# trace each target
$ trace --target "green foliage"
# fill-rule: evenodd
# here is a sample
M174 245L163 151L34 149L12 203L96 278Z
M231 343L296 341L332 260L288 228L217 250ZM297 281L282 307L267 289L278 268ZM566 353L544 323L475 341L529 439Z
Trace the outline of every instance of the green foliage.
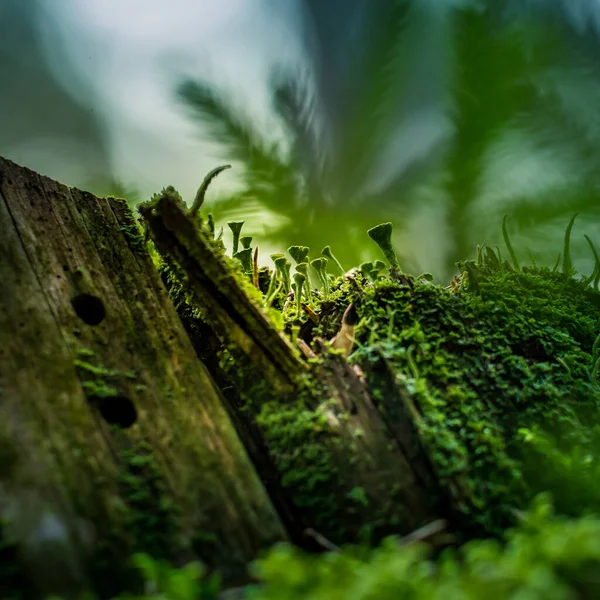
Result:
M467 3L465 8L452 12L452 46L456 57L451 74L451 114L454 130L449 149L444 155L447 177L446 189L449 196L449 224L455 241L454 256L455 262L466 257L474 242L469 231L473 224L471 211L476 207L485 170L489 167L489 150L515 126L522 115L536 114L544 118L544 108L540 100L539 79L558 57L563 42L553 24L539 16L534 20L530 15L503 19L498 3L485 2ZM529 207L529 198L520 202L524 206Z
M458 550L449 550L433 561L427 548L420 545L401 547L392 537L372 552L350 547L343 552L318 557L306 555L288 546L280 547L254 566L253 573L264 582L250 597L260 600L305 600L321 598L332 600L345 598L368 599L408 598L418 600L454 598L478 600L485 598L565 599L596 596L600 591L597 580L600 569L600 522L596 516L573 521L554 517L546 498L540 497L519 528L508 532L506 546L495 540L471 541Z
M218 575L206 576L206 570L202 564L197 562L190 563L179 569L173 568L168 562L157 560L146 554L139 554L132 556L132 562L139 571L145 582L144 588L145 592L141 595L120 595L117 600L211 600L216 599L220 586L220 581Z
M597 513L600 503L600 427L596 424L575 436L572 431L563 431L561 436L547 434L540 426L529 429L519 429L517 433L526 446L522 459L530 481L538 488L553 490L554 505L561 514L575 516L588 513Z
M428 547L421 544L399 545L397 538L388 538L377 548L346 547L342 552L309 555L285 543L275 547L262 559L251 565L250 571L259 583L246 587L244 597L256 600L387 600L393 597L420 600L443 600L449 598L472 600L520 598L530 600L569 600L577 598L594 598L600 596L600 519L596 516L569 519L555 516L549 498L543 495L536 499L518 527L508 531L504 543L497 540L474 540L457 549L448 549L435 558ZM197 562L176 570L145 555L135 555L132 560L145 579L145 593L140 595L120 595L116 600L211 600L217 597L219 582L217 577L203 578L204 570Z

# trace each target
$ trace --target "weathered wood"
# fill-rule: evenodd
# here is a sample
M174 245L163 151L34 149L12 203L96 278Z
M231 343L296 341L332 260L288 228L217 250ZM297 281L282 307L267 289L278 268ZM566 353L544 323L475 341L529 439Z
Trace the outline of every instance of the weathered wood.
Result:
M290 392L294 387L293 380L304 368L285 337L278 333L256 304L252 302L222 257L174 198L166 193L151 206L140 208L158 249L187 274L187 282L198 303L209 314L215 327L245 353L268 379L283 392Z
M0 512L4 542L15 542L38 592L72 592L90 583L103 595L112 594L120 584L118 563L135 550L162 552L175 561L198 557L222 571L227 581L243 580L246 564L264 547L287 536L224 408L220 394L194 351L142 242L125 201L99 198L61 185L0 157L0 453L16 459L0 471ZM51 559L41 551L49 530L44 518L58 524Z

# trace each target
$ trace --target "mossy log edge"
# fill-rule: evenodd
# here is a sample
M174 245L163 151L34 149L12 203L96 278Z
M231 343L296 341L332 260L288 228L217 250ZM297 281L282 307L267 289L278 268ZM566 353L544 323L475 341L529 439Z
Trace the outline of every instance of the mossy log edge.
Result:
M332 471L340 474L338 487L331 482L336 505L334 509L346 523L349 537L345 541L355 541L370 519L385 522L378 533L405 534L440 516L438 509L443 504L440 491L410 415L401 400L397 411L405 415L402 436L398 437L375 406L369 392L342 356L324 351L319 365L308 365L277 330L247 291L248 286L212 242L199 220L188 215L178 196L168 190L140 210L159 253L167 260L191 295L193 304L200 308L213 332L224 346L233 347L246 356L248 370L257 369L250 380L266 380L278 393L273 394L261 389L254 394L255 405L265 404L270 397L283 408L300 404L298 398L310 396L312 409L323 407L329 421L329 441L322 442L333 455ZM238 430L264 481L273 477L271 469L261 470L265 451L272 452L270 445L260 428L256 428L256 411L239 412L234 405L231 412L237 412ZM293 514L292 524L313 527L305 512L291 493L279 487L274 501L281 514ZM360 510L348 495L361 488L367 495ZM206 337L192 341L200 354ZM337 537L324 524L321 533ZM213 375L218 380L219 376L217 368Z

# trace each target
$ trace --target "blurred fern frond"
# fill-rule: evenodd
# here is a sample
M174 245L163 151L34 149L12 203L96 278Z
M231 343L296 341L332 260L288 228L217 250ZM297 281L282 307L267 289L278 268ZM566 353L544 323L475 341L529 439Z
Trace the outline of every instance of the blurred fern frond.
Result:
M195 118L222 148L227 160L244 165L243 191L216 209L233 215L239 203L238 218L249 208L265 207L273 224L266 237L277 245L331 245L345 264L358 264L373 250L362 232L381 221L393 221L397 231L408 230L420 217L423 233L400 238L399 256L419 255L427 245L440 244L443 230L444 258L438 272L448 277L457 261L467 258L481 239L477 226L508 212L521 236L554 225L574 212L600 219L600 118L596 137L586 130L586 122L565 99L565 83L555 74L568 65L574 73L595 73L593 46L574 35L541 6L529 11L487 0L437 3L406 0L357 1L346 8L343 0L302 0L313 37L308 68L295 71L276 70L271 80L273 107L290 141L284 148L253 128L252 118L226 101L226 95L208 84L188 81L178 91ZM524 185L507 171L523 152L522 139L527 141L528 160L549 151L567 177L548 178L547 185ZM436 209L444 226L423 227L425 208ZM512 157L499 178L500 152ZM436 270L425 263L420 269ZM500 216L493 230L499 231Z

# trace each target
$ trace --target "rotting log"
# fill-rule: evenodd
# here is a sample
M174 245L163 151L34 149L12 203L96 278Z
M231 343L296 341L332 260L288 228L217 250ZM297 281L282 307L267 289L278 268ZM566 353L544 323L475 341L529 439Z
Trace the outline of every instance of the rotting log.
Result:
M563 513L580 514L597 506L596 488L580 458L598 448L600 294L589 287L590 279L537 267L516 268L488 252L484 261L461 263L460 284L447 288L432 284L427 277L411 277L391 268L388 277L376 278L348 274L332 283L335 301L321 295L312 320L282 301L282 314L294 339L299 328L306 362L302 367L282 368L283 362L263 368L270 360L262 348L278 347L291 365L294 349L281 345L276 327L263 325L259 344L238 344L240 330L251 341L258 317L268 324L267 315L260 313L241 271L219 250L200 219L191 219L169 188L141 211L168 266L162 272L180 315L199 354L207 338L219 338L221 363L210 363L217 381L227 379L232 413L242 407L240 418L252 432L242 436L249 449L257 434L279 471L284 491L295 506L297 520L334 544L357 540L365 526L376 534L371 541L386 533L403 533L434 517L447 517L451 528L464 537L499 534L514 523L514 515L542 491L551 491ZM357 312L356 347L351 360L364 377L321 341L341 331L342 314L351 303ZM581 470L584 491L575 507L569 491L574 479L564 472L566 464ZM274 394L272 390L286 371L293 391ZM211 290L236 299L236 303L215 303ZM217 262L229 279L215 278Z
M196 557L223 573L226 584L244 580L246 564L263 548L287 536L223 406L222 397L194 351L142 241L129 208L123 200L103 199L66 187L0 157L0 459L0 547L11 549L31 586L30 597L59 592L69 597L89 586L104 598L127 586L129 553L144 550L180 563ZM0 597L11 597L7 588L0 590Z
M370 534L371 542L390 532L443 544L441 516L466 536L501 532L536 493L549 489L569 512L580 512L598 504L593 492L575 508L559 467L568 461L569 443L588 450L596 444L598 407L597 354L600 296L572 276L535 268L516 270L498 262L466 265L460 287L452 291L396 272L379 280L347 276L334 282L336 300L319 302L317 319L301 327L304 358L261 309L262 299L205 228L201 217L188 214L175 191L169 188L140 210L164 262L162 286L125 202L101 199L63 187L3 160L0 164L0 387L0 514L5 522L0 531L0 557L17 555L43 589L57 589L49 576L68 572L73 589L100 582L108 572L116 589L127 574L116 563L137 549L181 562L196 556L221 570L232 584L259 548L285 536L278 515L298 543L304 530L320 547L332 549ZM357 312L356 343L351 363L324 341L337 332L350 302ZM531 444L541 429L570 436L558 459ZM296 330L304 315L282 311ZM54 552L62 538L70 538L72 551ZM41 542L54 544L52 556L40 554ZM258 479L239 442L240 437L258 473Z
M201 221L187 213L174 190L166 190L151 203L141 207L140 211L157 249L167 262L176 286L184 291L185 301L174 300L199 356L209 341L217 348L216 339L231 352L241 377L228 379L215 360L209 363L214 379L227 383L231 412L237 415L238 430L263 480L270 479L273 463L279 470L279 478L288 483L278 486L276 495L297 528L315 528L320 534L339 543L357 541L369 530L372 540L391 533L406 534L444 514L443 497L415 429L405 427L403 439L398 439L375 406L369 391L342 357L322 347L322 359L316 364L307 364L246 291L249 287L211 240ZM293 428L304 418L314 419L314 431L305 438L280 439L278 431ZM281 427L264 427L260 420L282 418ZM196 307L202 315L193 314Z

